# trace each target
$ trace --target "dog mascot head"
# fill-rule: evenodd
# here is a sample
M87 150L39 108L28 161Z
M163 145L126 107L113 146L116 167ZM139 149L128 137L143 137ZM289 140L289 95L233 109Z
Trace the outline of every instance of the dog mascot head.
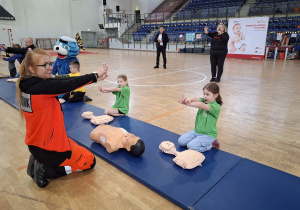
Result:
M71 73L70 71L69 64L71 61L75 60L79 62L76 56L79 54L79 48L77 44L75 39L65 36L61 36L54 47L53 48L54 51L58 53L58 57L57 57L53 67L52 74L54 75L58 74L59 75L63 75Z
M61 36L54 47L53 50L58 53L58 57L61 59L71 58L72 57L76 57L79 53L79 48L75 39L65 36Z

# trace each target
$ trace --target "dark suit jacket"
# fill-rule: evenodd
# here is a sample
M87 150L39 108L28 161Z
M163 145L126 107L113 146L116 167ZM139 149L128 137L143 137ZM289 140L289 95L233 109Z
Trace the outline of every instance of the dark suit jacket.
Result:
M163 48L165 48L166 50L167 44L169 41L168 35L164 32L162 34ZM156 42L156 46L157 48L160 47L160 43L158 41L158 37L160 33L158 33L155 38L154 41Z

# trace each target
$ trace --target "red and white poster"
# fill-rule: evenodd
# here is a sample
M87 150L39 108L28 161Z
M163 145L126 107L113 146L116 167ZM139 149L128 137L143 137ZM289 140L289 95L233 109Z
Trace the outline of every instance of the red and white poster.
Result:
M232 58L251 59L262 60L264 59L266 39L267 34L269 17L256 17L252 18L239 18L229 19L228 28L228 33L230 38L228 44L228 51L227 58Z

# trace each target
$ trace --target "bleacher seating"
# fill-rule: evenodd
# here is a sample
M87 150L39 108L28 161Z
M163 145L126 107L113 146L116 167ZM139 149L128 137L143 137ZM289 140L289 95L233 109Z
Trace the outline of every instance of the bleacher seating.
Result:
M286 1L282 0L278 1L268 0L256 0L256 3L253 4L250 9L248 13L249 16L262 15L282 14L289 13L294 13L299 12L300 8L300 1L298 0L294 0Z
M148 17L145 18L145 22L161 22L168 18L175 12L180 8L183 6L186 1L187 0L165 0L155 9L150 13Z
M178 42L185 41L181 38L185 36L186 33L198 33L202 34L201 40L196 40L199 42L210 42L210 39L204 33L204 27L207 26L209 27L210 31L215 31L220 21L213 20L211 21L205 21L191 22L193 21L186 22L160 23L155 23L145 24L140 27L133 35L133 40L138 42L143 40L148 35L153 31L155 31L154 35L149 36L149 42L154 42L154 36L158 33L158 29L160 25L164 25L165 31L169 36L170 42ZM293 34L291 33L297 34L297 36L294 43L298 44L300 40L299 40L300 28L300 16L294 16L290 17L279 17L269 18L269 23L267 40L267 44L273 43L276 39L276 33L286 33ZM225 20L222 22L227 26L227 21Z
M298 28L300 25L300 16L292 16L290 17L278 17L270 18L269 20L269 24L268 31L271 32L298 32L300 29L300 28Z
M201 39L194 40L194 42L210 42L210 38L204 34L204 27L208 26L211 31L215 31L221 19L227 25L228 17L237 17L236 15L245 4L247 0L214 0L210 1L202 0L191 0L183 6L183 8L174 15L172 19L168 19L168 22L164 22L166 11L170 15L174 8L178 9L178 5L187 0L165 0L161 5L154 10L151 14L156 16L149 16L150 20L148 23L141 26L137 31L133 33L133 40L137 42L146 41L153 42L155 36L158 32L159 25L163 25L167 34L169 35L170 42L183 42L186 33L192 33L201 34ZM292 40L291 44L300 44L300 16L288 16L287 14L293 14L295 11L300 13L300 1L292 0L288 1L284 0L256 0L255 4L252 4L248 12L248 16L274 15L269 20L267 42L269 44L275 42L277 33L288 33ZM285 17L273 17L277 14L286 14ZM158 18L160 12L164 18ZM291 37L291 33L295 36L296 33L296 37ZM210 19L219 19L217 20L208 20Z
M230 17L234 17L241 7L245 4L246 0L214 0L210 1L202 0L191 0L190 2L186 4L184 8L182 8L175 16L174 14L173 20L197 19L213 18Z

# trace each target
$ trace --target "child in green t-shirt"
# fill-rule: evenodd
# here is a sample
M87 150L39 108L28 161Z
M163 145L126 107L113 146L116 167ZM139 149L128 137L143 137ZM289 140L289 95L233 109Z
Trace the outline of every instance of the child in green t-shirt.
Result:
M196 151L203 152L209 150L213 147L218 147L219 145L217 139L217 128L216 124L220 113L220 107L223 103L219 92L219 88L218 84L214 83L209 83L203 87L203 98L194 97L188 98L183 96L179 98L179 103L189 106L193 107L198 108L198 112L196 118L195 125L194 129L180 136L178 140L179 145Z
M123 74L122 74L117 77L118 86L117 87L109 88L104 88L100 86L98 86L99 90L103 93L109 93L111 92L116 95L116 101L114 105L110 108L105 110L105 114L107 115L118 116L122 116L127 114L129 110L129 106L130 90L128 83L127 76Z

